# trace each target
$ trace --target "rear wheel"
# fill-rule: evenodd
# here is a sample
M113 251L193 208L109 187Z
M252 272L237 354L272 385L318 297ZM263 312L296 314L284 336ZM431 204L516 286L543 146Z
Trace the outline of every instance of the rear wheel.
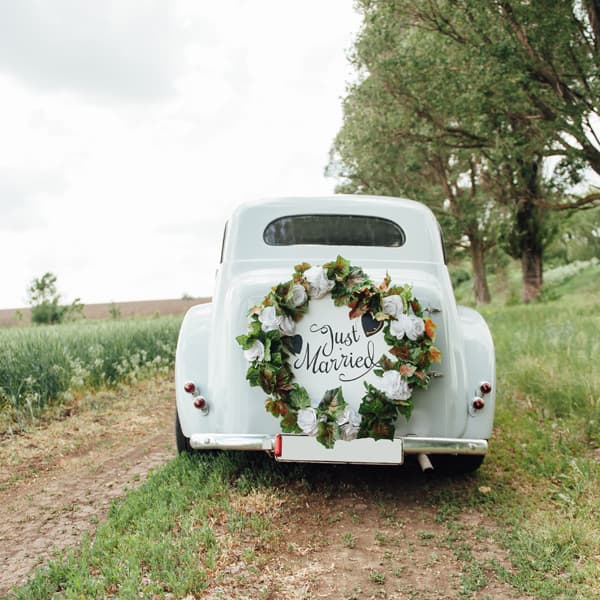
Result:
M430 456L435 470L448 474L455 474L457 475L470 473L476 471L484 461L485 455L440 455L438 456Z
M176 409L175 422L175 433L176 445L178 453L188 452L189 453L193 452L193 449L190 444L190 439L184 435L181 426L179 416Z

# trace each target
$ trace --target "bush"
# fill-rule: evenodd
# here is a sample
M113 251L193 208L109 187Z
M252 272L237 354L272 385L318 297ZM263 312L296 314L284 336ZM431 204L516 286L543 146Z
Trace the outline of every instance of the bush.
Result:
M471 275L470 271L465 268L461 267L454 267L450 266L450 275L452 284L455 289L463 283L468 281L471 279Z

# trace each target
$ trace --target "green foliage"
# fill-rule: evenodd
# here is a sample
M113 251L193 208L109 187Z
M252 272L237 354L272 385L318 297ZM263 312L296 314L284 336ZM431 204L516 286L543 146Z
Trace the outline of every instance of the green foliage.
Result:
M118 304L112 302L109 308L109 314L111 318L112 319L116 320L121 318L121 310Z
M600 371L594 367L600 360L600 306L598 302L599 280L597 276L581 287L575 281L585 282L584 273L573 278L574 289L558 302L487 310L485 316L491 327L496 347L499 398L494 441L495 462L503 472L492 484L504 491L495 509L499 519L512 525L504 539L511 552L513 571L503 573L503 577L524 592L537 597L549 598L560 597L586 598L598 596L600 538L595 525L600 519L600 508L597 502L600 491L600 466L597 455L600 444ZM515 498L511 490L516 480L523 492Z
M334 143L329 171L342 179L339 191L411 196L429 205L439 217L451 248L465 243L472 253L475 292L478 302L488 302L484 266L485 255L498 239L512 256L523 258L524 300L533 299L541 290L542 252L556 231L546 212L573 200L567 189L581 180L585 166L600 173L600 153L594 115L599 115L600 13L597 4L590 1L557 3L544 0L517 3L502 1L473 3L469 0L439 0L423 3L406 0L360 0L356 3L364 18L351 58L358 75L344 102L344 123ZM577 207L600 198L596 192L572 204Z
M556 302L566 295L570 295L574 298L587 295L591 296L600 293L600 263L598 259L594 258L586 261L577 261L544 270L544 289L536 301L541 302ZM510 260L505 264L503 260L497 262L495 267L490 269L490 283L494 297L491 307L510 306L517 306L522 304L518 291L520 274L518 263ZM454 291L458 305L475 306L474 294L467 280L455 286ZM450 268L451 272L456 269L460 272L465 266L461 264Z
M469 270L459 266L455 267L449 265L449 270L452 284L454 289L460 285L471 280L471 274Z
M326 391L316 407L311 409L311 402L306 389L293 382L293 374L288 364L293 348L293 334L284 334L280 324L264 330L261 319L267 311L273 311L277 318L299 320L308 309L311 287L304 274L312 266L307 263L296 266L292 280L274 286L261 303L251 308L248 334L236 336L236 341L247 354L249 362L246 377L251 387L260 387L270 397L265 400L266 411L280 419L282 431L289 433L303 432L316 436L317 441L330 449L338 439L352 440L355 436L392 439L395 431L395 422L400 414L410 418L413 402L410 391L416 387L426 389L429 383L428 372L432 363L440 360L440 351L433 345L435 326L430 318L423 319L423 310L418 300L412 296L411 286L392 286L389 273L379 286L375 286L361 268L354 265L340 255L335 260L322 265L323 277L329 282L332 299L337 306L348 306L350 320L369 313L382 329L394 360L382 356L375 373L382 377L385 371L394 371L406 387L408 397L401 401L392 399L373 386L367 386L358 413L363 416L360 426L355 422L358 418L345 402L341 387ZM423 330L414 340L391 334L391 323L397 320L395 316L383 312L383 301L390 296L398 296L403 315L407 318L409 313L421 322ZM293 301L294 286L300 290L302 299L297 302ZM301 412L309 421L302 427L299 421Z
M60 323L67 319L74 319L82 316L84 306L77 297L70 305L60 305L60 295L57 290L56 286L57 276L47 271L41 278L35 278L31 283L27 291L28 295L28 302L31 307L31 318L33 323L50 325Z
M181 319L174 317L164 317L160 319L140 319L120 321L79 322L75 324L65 324L59 328L48 326L0 329L0 413L4 427L10 427L26 418L33 419L51 406L61 402L74 390L81 388L97 388L133 381L146 375L169 370L173 367L176 342Z
M600 206L592 209L575 211L557 215L555 221L556 234L551 243L545 248L545 259L554 266L571 263L577 261L586 261L600 257Z

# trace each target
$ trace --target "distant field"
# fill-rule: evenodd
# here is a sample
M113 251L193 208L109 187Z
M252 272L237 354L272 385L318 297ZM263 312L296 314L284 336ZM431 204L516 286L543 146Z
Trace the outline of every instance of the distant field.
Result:
M94 304L85 305L83 313L86 319L110 319L116 311L121 318L127 318L136 316L171 315L182 315L193 305L210 301L208 297L189 299L179 299L121 302ZM30 323L30 311L28 308L0 310L0 327L12 326Z

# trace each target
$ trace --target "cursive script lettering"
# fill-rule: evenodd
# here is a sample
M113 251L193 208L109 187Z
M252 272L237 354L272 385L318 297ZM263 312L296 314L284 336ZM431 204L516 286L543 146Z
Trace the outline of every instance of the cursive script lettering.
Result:
M350 331L342 332L334 330L329 324L321 325L314 323L309 328L312 333L317 333L323 336L321 343L311 346L310 342L306 342L302 356L296 359L293 364L294 369L305 369L313 374L327 374L331 372L339 373L338 380L342 382L354 381L363 377L372 370L376 363L375 356L375 347L372 341L368 341L366 345L366 355L361 354L357 355L351 350L352 346L361 340L361 336L353 323ZM347 369L360 370L360 374L350 376L343 372Z

